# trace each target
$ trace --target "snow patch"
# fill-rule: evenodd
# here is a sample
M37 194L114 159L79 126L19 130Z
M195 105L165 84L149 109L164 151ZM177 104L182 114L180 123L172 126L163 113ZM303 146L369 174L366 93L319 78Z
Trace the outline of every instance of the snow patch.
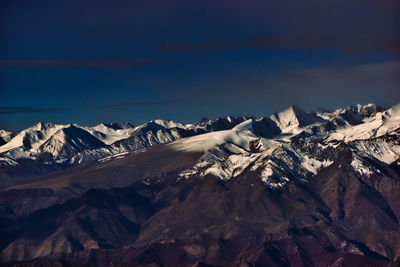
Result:
M355 156L352 161L351 164L352 167L354 171L358 174L362 176L366 176L369 177L374 173L369 167L365 166L360 158Z
M280 177L276 175L274 176L274 172L271 167L266 167L261 173L261 179L263 183L264 183L271 188L275 189L283 187L289 180L289 178L285 177Z

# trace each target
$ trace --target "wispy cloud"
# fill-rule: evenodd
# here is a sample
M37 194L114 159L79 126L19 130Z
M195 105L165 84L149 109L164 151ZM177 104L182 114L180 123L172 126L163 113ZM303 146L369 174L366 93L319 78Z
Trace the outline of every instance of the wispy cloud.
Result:
M157 58L117 58L115 59L84 59L80 60L62 59L46 59L24 60L0 60L0 67L74 67L78 66L85 67L113 68L120 68L137 67L147 65L159 64L164 62L164 60Z
M169 100L167 101L137 101L131 102L117 103L104 105L100 106L102 108L111 109L127 107L144 106L151 106L170 105L175 104L181 102L180 100Z
M283 35L279 35L263 36L255 38L247 38L234 41L221 39L206 40L202 42L194 43L176 42L163 44L157 49L162 52L205 52L213 50L236 49L257 47L268 48L299 49L314 49L337 48L341 49L349 53L356 53L365 52L373 50L380 50L398 53L400 52L400 38L396 35L375 32L343 35L324 34L306 33L290 33Z
M63 111L66 109L58 108L39 108L21 107L0 107L0 115L14 114L21 113L43 113L58 112Z

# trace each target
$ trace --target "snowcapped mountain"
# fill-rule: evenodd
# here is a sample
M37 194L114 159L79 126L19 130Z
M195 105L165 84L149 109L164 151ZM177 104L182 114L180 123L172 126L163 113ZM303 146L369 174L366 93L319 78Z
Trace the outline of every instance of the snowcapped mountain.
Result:
M0 146L5 144L9 142L13 136L13 134L14 133L10 132L4 130L0 130Z
M341 142L354 144L353 149L388 163L398 160L398 146L381 138L379 142L374 142L376 148L372 152L366 140L399 132L399 105L386 110L373 104L364 105L353 106L331 112L322 110L307 112L293 105L282 112L258 119L243 117L230 117L211 120L205 118L196 123L187 125L165 120L155 120L135 127L128 123L101 124L91 127L76 125L62 125L51 123L39 123L18 133L1 131L0 163L3 168L11 167L16 168L26 165L27 160L33 162L45 172L82 164L93 164L110 160L161 143L169 143L178 149L195 150L206 152L199 164L183 173L211 173L224 179L241 172L232 166L247 164L252 166L252 170L258 170L266 181L273 177L294 177L301 179L313 174L333 160L328 151ZM295 146L293 140L304 143L314 151L318 151L319 158L303 153ZM300 163L291 167L293 162Z
M298 133L302 130L302 127L323 122L324 120L320 117L311 113L308 113L296 106L292 106L287 109L279 113L275 113L270 117L282 131L282 133L289 133L293 134Z
M320 170L329 166L340 158L346 149L351 150L354 158L352 165L356 173L369 175L375 173L379 174L379 168L369 167L368 160L376 160L390 165L400 159L400 145L399 141L400 125L398 112L400 104L382 112L376 112L375 108L370 110L371 104L364 107L358 107L359 117L359 124L353 125L348 122L342 127L332 124L328 116L335 119L339 118L353 108L333 112L325 115L325 119L303 111L296 107L292 107L280 113L271 116L271 120L275 121L282 132L270 138L260 137L267 135L271 136L271 128L265 128L261 132L257 126L257 120L251 119L236 126L230 130L210 133L176 141L169 145L174 148L180 150L192 150L205 151L205 153L196 165L191 168L181 172L181 177L189 177L195 174L202 176L211 174L222 179L229 179L239 175L248 170L259 173L262 180L270 187L282 186L291 180L304 180L317 174ZM365 114L366 110L371 111ZM352 119L352 124L356 121Z
M0 147L0 166L15 165L19 162L27 159L35 161L39 164L67 164L71 165L99 161L103 161L111 158L116 155L124 154L148 147L155 144L169 142L183 137L187 137L212 131L216 131L229 129L246 119L229 117L227 118L220 118L213 120L204 119L193 125L184 125L168 120L155 120L136 127L128 123L123 123L101 124L91 127L81 126L76 124L70 125L62 125L51 123L39 123L29 128L17 133L13 133L2 130L0 138L3 143Z
M382 112L373 113L372 112L373 116L366 117L362 119L362 123L357 124L350 127L346 127L339 129L334 133L331 134L329 138L331 140L343 140L346 142L357 140L368 139L385 135L389 133L398 131L400 128L399 121L400 123L400 104L399 104L387 110Z
M356 264L370 266L397 266L400 262L400 196L400 104L387 109L369 104L353 106L332 111L322 110L307 112L294 106L268 117L230 117L211 120L205 118L193 124L182 124L165 120L156 120L137 126L126 123L104 124L88 127L74 124L66 125L41 123L17 133L1 131L0 162L0 237L0 262L33 266L54 266L61 262L66 266L94 265L107 266L113 265L200 266L204 263L213 266L344 266Z

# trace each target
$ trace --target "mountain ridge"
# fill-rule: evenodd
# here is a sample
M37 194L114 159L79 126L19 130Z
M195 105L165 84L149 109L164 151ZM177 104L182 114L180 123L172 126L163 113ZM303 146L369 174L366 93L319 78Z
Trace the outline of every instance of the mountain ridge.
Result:
M328 266L361 264L375 266L397 266L400 262L400 196L400 126L399 105L384 110L371 104L341 109L330 112L321 110L307 113L296 108L274 118L280 120L280 125L270 118L230 117L213 120L204 119L197 123L186 125L171 122L153 121L134 127L128 124L100 125L90 129L74 124L59 128L51 124L38 124L19 136L16 143L27 148L18 154L29 153L38 149L43 152L38 159L22 158L8 158L12 163L0 167L0 236L0 261L8 266L34 266L62 264L66 266L94 265L99 266L153 265L157 266L174 265L189 266L205 264L216 266Z
M99 140L104 143L105 151L100 151L96 152L96 156L91 155L96 160L124 152L129 152L146 147L153 144L160 143L169 142L177 139L210 132L230 129L249 118L245 117L232 117L228 116L227 118L218 118L214 120L202 120L194 124L184 125L172 121L156 120L135 127L128 123L100 124L92 127L82 126L76 124L66 125L61 125L53 123L39 123L16 134L13 138L9 138L8 142L3 140L4 144L0 146L0 161L4 166L10 161L18 161L19 158L40 158L41 151L37 149L48 139L60 129L74 126L82 129ZM316 112L308 113L295 106L294 106L282 112L273 114L270 118L262 117L260 119L250 118L255 121L264 122L264 126L260 122L258 135L271 138L282 133L285 134L291 134L303 131L302 126L314 123L319 123L326 122L322 115L318 116ZM364 111L375 107L375 111L383 109L372 104L362 106L343 108L330 113L334 114L344 110L346 111L358 109L360 115ZM70 154L68 159L71 163L86 161L77 159L72 161L74 154ZM57 161L68 160L61 158L57 157L56 153L52 154L53 162ZM341 126L345 123L355 122L350 118L349 122L344 119L340 124L336 123L336 127ZM265 128L267 124L272 131L268 132ZM11 132L3 135L10 136ZM292 123L288 129L288 123ZM285 121L289 119L293 121ZM97 146L92 149L99 148Z

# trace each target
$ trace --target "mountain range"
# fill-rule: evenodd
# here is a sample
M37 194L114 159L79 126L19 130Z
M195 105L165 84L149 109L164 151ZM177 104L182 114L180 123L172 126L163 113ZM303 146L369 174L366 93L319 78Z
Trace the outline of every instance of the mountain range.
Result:
M212 120L204 118L193 124L182 124L167 120L156 120L137 126L127 123L101 124L91 127L74 124L39 123L19 132L0 131L0 261L7 266L284 266L400 266L400 260L400 133L400 104L387 108L369 104L346 107L332 111L320 109L308 113L295 105L268 117L229 117Z

